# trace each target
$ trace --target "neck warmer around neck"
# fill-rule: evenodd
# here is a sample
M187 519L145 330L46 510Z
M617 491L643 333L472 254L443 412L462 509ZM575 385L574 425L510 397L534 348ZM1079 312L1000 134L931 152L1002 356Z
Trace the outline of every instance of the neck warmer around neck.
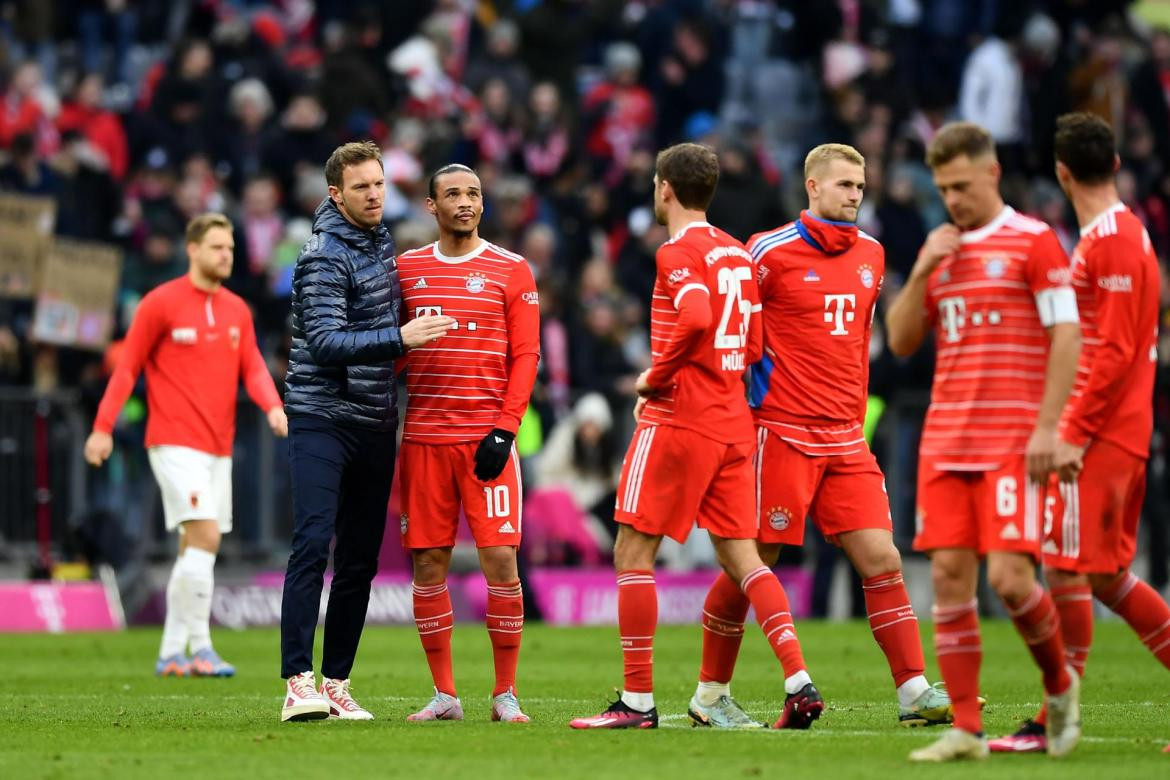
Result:
M828 255L838 255L850 249L858 240L859 230L855 223L826 220L813 215L807 210L803 210L796 222L796 229L803 240Z

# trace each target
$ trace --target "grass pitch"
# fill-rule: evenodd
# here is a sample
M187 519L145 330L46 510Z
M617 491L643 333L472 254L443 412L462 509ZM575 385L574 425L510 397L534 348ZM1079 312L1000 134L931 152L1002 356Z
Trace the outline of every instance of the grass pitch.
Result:
M908 751L938 736L938 729L899 729L888 670L864 623L833 624L805 621L798 626L812 673L829 706L811 731L734 733L692 729L684 713L697 675L700 635L698 627L662 627L656 642L656 695L663 724L657 732L575 732L566 727L570 717L599 712L622 675L616 628L565 629L530 626L525 633L518 688L533 724L512 726L490 723L491 656L484 628L461 623L454 634L456 674L467 718L463 723L406 724L403 717L429 699L431 681L413 628L368 628L353 675L356 698L377 715L374 722L279 723L283 684L278 675L278 633L274 630L216 631L217 650L239 667L236 679L156 679L151 675L160 631L137 629L118 634L0 636L3 706L0 710L0 778L280 778L557 778L751 778L755 777L900 778L1170 778L1170 756L1160 752L1170 735L1170 678L1123 624L1098 624L1084 697L1085 740L1070 758L1058 762L1039 755L993 756L988 763L929 767L906 762ZM985 624L983 692L990 698L984 717L990 734L1006 733L1035 710L1040 694L1038 675L1009 624ZM732 691L747 710L762 719L775 719L781 702L778 668L758 631L748 634ZM928 648L928 675L938 678Z

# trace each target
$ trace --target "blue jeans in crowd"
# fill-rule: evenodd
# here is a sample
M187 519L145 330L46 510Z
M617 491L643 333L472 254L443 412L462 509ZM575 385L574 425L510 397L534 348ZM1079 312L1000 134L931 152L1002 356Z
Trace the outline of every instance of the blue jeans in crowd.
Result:
M384 533L396 452L396 431L381 431L337 424L320 417L300 415L289 417L289 453L294 520L292 546L284 583L281 620L281 676L287 678L313 668L313 643L331 540L336 536L332 584L326 613L321 673L327 678L348 679L365 622L372 579L376 572Z

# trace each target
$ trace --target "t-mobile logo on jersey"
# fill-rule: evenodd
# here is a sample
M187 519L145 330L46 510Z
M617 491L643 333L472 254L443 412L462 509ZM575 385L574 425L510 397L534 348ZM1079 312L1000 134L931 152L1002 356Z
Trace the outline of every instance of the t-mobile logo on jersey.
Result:
M442 316L443 311L441 306L420 306L415 308L415 318L430 316ZM477 331L477 323L473 321L468 321L465 328L469 331ZM451 327L452 330L459 330L461 326L457 320Z
M851 294L824 295L825 305L824 322L834 324L829 334L835 336L850 334L844 325L855 321L855 295Z
M938 305L941 325L946 334L946 342L951 343L960 341L959 330L965 323L966 308L964 298L956 296L956 297L943 298L939 300Z

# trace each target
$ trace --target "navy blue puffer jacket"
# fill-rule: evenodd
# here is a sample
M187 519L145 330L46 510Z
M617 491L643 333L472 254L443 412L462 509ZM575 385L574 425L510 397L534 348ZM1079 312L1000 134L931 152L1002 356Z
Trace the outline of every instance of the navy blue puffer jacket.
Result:
M344 218L332 200L326 198L316 210L312 235L296 260L292 285L292 341L286 385L285 408L289 415L308 414L340 423L389 431L397 426L394 359L405 353L399 329L401 292L393 242L385 225L369 231L359 229Z

